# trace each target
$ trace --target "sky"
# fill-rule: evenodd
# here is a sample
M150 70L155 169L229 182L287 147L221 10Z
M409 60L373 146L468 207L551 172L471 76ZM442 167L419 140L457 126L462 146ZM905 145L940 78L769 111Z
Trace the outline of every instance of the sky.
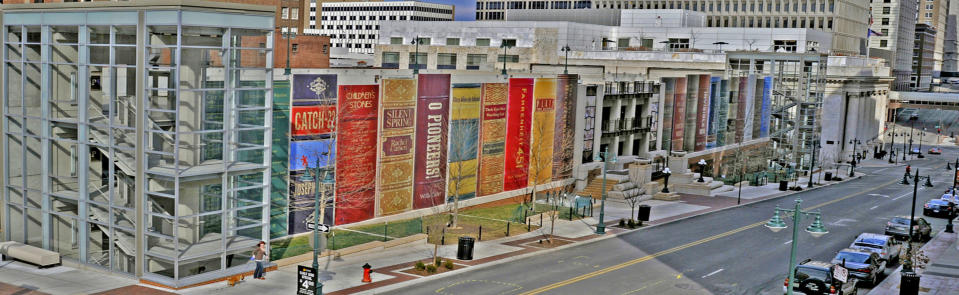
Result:
M475 20L475 10L476 0L419 0L421 1L435 3L446 4L450 4L455 6L455 14L454 19L457 21L468 21Z

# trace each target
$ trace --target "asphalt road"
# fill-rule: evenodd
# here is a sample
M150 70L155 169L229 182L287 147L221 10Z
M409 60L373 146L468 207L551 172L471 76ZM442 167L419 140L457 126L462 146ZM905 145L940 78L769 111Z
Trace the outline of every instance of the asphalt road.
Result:
M683 220L622 235L618 237L569 248L410 286L386 294L781 294L783 281L788 267L791 233L791 228L775 233L761 225L771 217L775 207L792 208L796 196L801 197L803 210L821 210L829 234L817 239L802 231L799 235L798 260L809 258L828 261L862 232L882 233L887 220L896 215L909 215L913 187L898 184L904 171L902 167L890 168L861 168L869 175L848 182L776 199ZM913 169L919 169L922 175L932 174L935 188L921 188L916 206L918 216L926 200L940 196L947 183L951 183L952 172L944 167L946 161L954 161L957 155L956 149L946 149L943 156L930 156L925 159L911 161ZM933 233L941 230L945 223L943 219L926 217L934 226ZM801 231L813 221L805 218L800 224Z

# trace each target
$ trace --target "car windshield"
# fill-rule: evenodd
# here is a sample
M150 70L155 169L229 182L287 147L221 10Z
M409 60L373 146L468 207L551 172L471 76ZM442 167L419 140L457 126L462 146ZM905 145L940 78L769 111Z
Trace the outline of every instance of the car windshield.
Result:
M897 217L895 218L894 218L890 221L893 223L904 225L908 225L909 224L909 220L905 218Z
M861 239L856 241L856 243L862 243L881 246L886 244L886 240L880 239L868 238L864 238L866 239Z
M853 245L860 247L866 247L874 249L882 249L882 246L880 245L873 244L861 242L857 242Z
M934 205L947 206L948 204L948 202L940 199L932 199L934 200L930 200L929 203L930 205Z
M864 253L848 252L839 252L833 261L842 261L854 263L866 263L867 259L869 258L869 254Z
M829 276L826 270L804 267L797 267L795 275L797 282L801 282L811 278L823 281L826 281Z

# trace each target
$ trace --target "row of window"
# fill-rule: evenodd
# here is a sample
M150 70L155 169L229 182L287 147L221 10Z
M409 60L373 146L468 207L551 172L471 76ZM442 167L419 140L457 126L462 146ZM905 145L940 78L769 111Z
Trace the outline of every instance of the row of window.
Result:
M284 19L288 19L297 20L299 16L299 8L295 7L282 7L281 12L281 18Z
M693 3L685 2L681 3L669 2L668 4L659 2L653 3L642 2L638 3L632 1L628 3L606 4L596 5L596 8L632 9L683 9L696 11L739 12L760 12L764 11L771 12L818 12L826 12L826 1L814 2L808 5L804 2L800 3L780 2L773 3L755 2L746 3L732 2L708 3L708 11L706 2ZM515 9L577 9L592 8L591 1L543 1L509 1L505 7L503 2L476 2L477 10L490 10ZM835 8L835 1L828 1L828 12L833 12Z
M411 11L420 12L439 13L452 15L453 11L449 9L434 8L418 6L350 6L348 7L323 7L322 11L326 12L327 11Z
M475 46L490 46L491 40L490 38L475 38ZM460 38L445 38L445 45L450 46L460 46ZM501 39L501 46L512 47L516 47L516 39ZM431 45L431 38L425 37L420 37L416 39L416 44L421 45ZM399 45L404 44L404 37L390 37L390 44L395 45ZM439 43L436 45L440 45Z
M341 25L326 25L321 28L322 29L333 30L333 29L342 30L344 29L349 30L355 30L353 29L360 30L379 30L381 26L377 25Z
M437 69L456 69L458 54L452 53L439 53L436 55L437 61ZM478 70L480 65L487 64L488 54L466 54L466 64L468 70ZM382 66L385 68L398 68L400 61L400 52L383 52L382 57ZM424 69L426 64L428 64L428 53L409 53L409 60L410 68L419 68ZM515 63L519 62L519 55L508 55L498 54L496 63L510 62L508 63Z
M374 34L368 34L370 35L364 34L329 34L328 36L331 38L347 39L354 40L371 39L375 39L378 37Z
M342 47L349 48L372 48L372 44L363 44L343 43L333 43L333 47L342 48Z
M337 20L358 20L362 21L367 20L399 20L403 21L407 20L418 21L452 21L452 17L448 18L427 17L419 16L394 16L396 15L386 16L382 15L377 17L377 16L358 16L321 16L321 20L325 21L328 20L334 21ZM315 18L316 17L311 17L311 20Z
M707 27L728 27L773 28L798 28L825 29L831 30L833 26L833 20L830 18L824 20L823 18L810 18L808 22L806 18L799 19L793 18L789 19L785 19L765 17L707 17Z

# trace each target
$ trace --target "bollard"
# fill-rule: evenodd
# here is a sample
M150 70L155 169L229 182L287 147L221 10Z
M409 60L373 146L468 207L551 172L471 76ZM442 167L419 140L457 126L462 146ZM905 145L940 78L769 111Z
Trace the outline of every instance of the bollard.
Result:
M527 223L527 231L530 232L531 230L531 224L529 223Z
M384 230L383 241L386 242L387 240L388 224L389 223L384 223Z
M506 232L506 236L508 237L510 236L509 231L510 233L510 226L511 222L507 222Z
M539 226L542 227L543 225L543 215L541 212L540 217L540 221Z
M574 208L570 207L569 214L569 221L572 221L573 217L573 209Z
M479 226L478 239L476 240L481 241L482 239L482 225Z
M441 240L441 245L445 245L445 227L442 231Z

